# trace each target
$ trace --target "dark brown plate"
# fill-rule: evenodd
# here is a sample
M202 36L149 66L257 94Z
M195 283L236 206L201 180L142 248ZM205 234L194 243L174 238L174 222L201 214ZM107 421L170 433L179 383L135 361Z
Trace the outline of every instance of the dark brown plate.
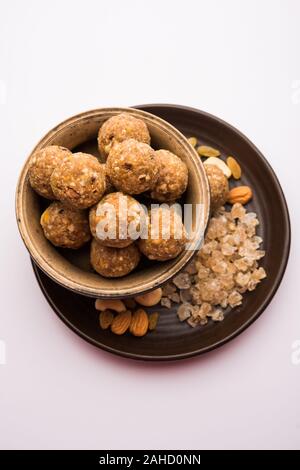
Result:
M196 136L201 143L208 144L220 149L223 155L233 155L240 161L243 171L242 180L237 184L247 184L253 189L254 195L252 202L248 204L248 209L257 212L260 222L258 233L263 237L266 254L261 264L267 270L267 278L252 292L245 294L242 305L225 313L225 321L218 323L210 322L205 326L193 328L179 322L176 315L176 305L171 309L153 308L148 311L161 311L157 330L148 334L142 338L135 338L128 334L119 337L108 331L102 331L98 325L98 314L94 308L94 300L74 293L61 287L45 275L37 266L33 264L34 270L43 293L58 316L74 331L83 338L98 347L113 353L134 359L153 360L169 360L186 358L209 351L224 344L247 328L264 310L271 300L279 286L287 264L290 245L290 224L286 202L281 187L273 170L258 149L240 132L225 122L213 116L198 110L174 105L143 105L139 108L159 116L172 124L187 136Z

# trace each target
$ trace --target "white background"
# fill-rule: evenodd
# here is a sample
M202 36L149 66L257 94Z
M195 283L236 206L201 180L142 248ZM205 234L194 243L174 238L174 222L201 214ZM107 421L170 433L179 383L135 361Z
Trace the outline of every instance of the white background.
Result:
M6 365L0 365L0 448L68 448L131 449L300 448L300 365L292 365L292 342L300 339L299 284L299 235L300 28L300 2L296 0L201 1L183 0L28 1L1 0L0 15L1 251L1 297L0 338L6 344ZM105 106L124 106L152 102L176 103L193 106L217 115L240 129L261 149L277 173L288 201L292 223L293 239L290 261L284 279L276 296L263 315L246 332L222 348L199 358L172 364L145 364L114 357L87 344L66 328L51 310L42 295L35 280L27 253L19 237L14 217L14 193L18 175L25 159L35 144L50 128L71 115L93 108Z

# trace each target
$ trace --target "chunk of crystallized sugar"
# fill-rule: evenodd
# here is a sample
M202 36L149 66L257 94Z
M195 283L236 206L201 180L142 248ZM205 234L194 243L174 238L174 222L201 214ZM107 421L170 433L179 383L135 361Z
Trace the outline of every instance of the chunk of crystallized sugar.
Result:
M253 243L255 243L257 247L258 249L258 247L263 241L263 239L259 236L255 236L257 235L253 236L252 241L253 239Z
M175 293L169 294L168 298L173 302L176 303L180 303L180 297L178 293L177 292L173 292Z
M174 293L175 291L176 293L176 286L171 283L167 283L167 284L163 286L162 290L163 292L163 296L167 296Z
M192 302L195 304L201 304L203 300L202 301L201 293L199 288L199 284L197 284L193 286L189 291L191 293L192 297Z
M212 308L212 307L209 303L205 302L203 302L199 308L199 309L198 313L201 318L205 317L207 315L211 312Z
M242 302L242 295L238 292L234 290L229 294L228 298L228 302L231 307L234 307L241 304Z
M212 270L216 273L223 274L227 272L227 263L224 261L220 260L216 259L218 260L212 262L211 265Z
M261 280L265 278L266 276L266 272L264 268L262 267L257 268L259 269L255 269L251 275L252 279Z
M180 305L177 310L177 315L180 321L184 321L192 316L193 312L193 307L191 304L187 303L184 303Z
M193 260L185 267L184 272L185 272L191 275L193 275L197 274L197 271L196 262L197 261Z
M189 289L191 286L191 281L190 277L188 273L183 272L174 277L173 282L177 288L178 287L180 289Z
M241 223L245 224L247 226L255 226L259 225L259 221L258 221L256 213L252 212L248 212L250 213L247 213L243 216L240 219Z
M238 218L242 218L246 213L246 210L243 205L239 203L235 203L232 207L231 210L231 214L234 219Z
M229 256L233 255L236 250L236 247L228 243L225 243L221 245L221 251L224 256Z
M235 267L240 271L244 272L248 270L248 265L243 257L238 259L233 261Z
M199 319L195 319L191 317L187 319L187 323L192 327L194 328L195 327L199 325L201 323L197 320Z
M161 306L168 308L171 308L171 300L167 297L162 297L161 300Z
M200 263L198 263L198 273L197 275L199 279L205 279L209 276L210 272L210 270L211 269L207 268Z
M180 301L184 303L187 302L189 302L188 303L192 301L192 294L190 290L180 290L180 294L179 292L180 297Z
M222 321L224 318L224 314L222 310L220 309L214 309L211 314L208 314L211 316L212 320L217 321Z
M240 286L243 287L247 285L250 279L250 275L251 276L249 272L245 273L239 272L236 276L235 281L236 279L236 283Z
M227 274L220 275L220 281L221 287L225 290L230 290L234 287L235 283L235 281L232 273L225 273Z

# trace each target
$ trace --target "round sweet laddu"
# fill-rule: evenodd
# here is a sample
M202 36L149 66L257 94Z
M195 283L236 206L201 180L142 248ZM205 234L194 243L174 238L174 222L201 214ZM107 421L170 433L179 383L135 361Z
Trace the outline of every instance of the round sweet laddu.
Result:
M119 192L114 192L103 197L100 202L91 208L89 214L90 228L93 236L104 246L117 247L125 247L131 244L139 237L142 227L143 222L146 217L142 207L137 200L132 197Z
M128 194L140 194L153 188L158 178L158 165L155 156L155 151L147 144L137 141L133 139L129 139L120 143L116 143L111 150L106 163L108 175L112 183L118 190Z
M107 172L106 163L103 163L101 164L105 174L105 181L106 185L105 194L108 194L112 192L115 192L116 190L113 185L109 177Z
M66 148L55 145L51 145L35 152L30 159L30 164L28 174L31 187L40 195L48 199L55 199L50 183L50 177L57 165L61 163L63 159L72 156L72 152Z
M91 206L100 200L106 190L105 171L102 164L93 156L89 154L79 152L73 154L72 158L64 159L61 164L56 167L51 176L50 181L52 190L56 198L71 207L79 209L84 209Z
M43 213L40 220L45 236L53 245L60 247L76 249L79 248L91 239L91 235L89 227L88 216L87 211L78 210L67 207L59 201L53 201Z
M211 207L212 211L214 211L226 203L229 191L229 187L228 180L220 168L215 165L204 165L210 188L211 203Z
M103 246L94 238L91 244L90 261L92 266L97 273L105 277L111 278L122 277L128 274L136 268L140 260L141 254L136 244L132 244L126 247L120 248L115 248Z
M133 116L128 113L122 113L108 119L101 127L98 134L98 145L100 153L106 159L114 143L119 142L132 138L138 141L150 144L150 135L147 126L144 121Z
M186 190L188 182L188 170L186 164L175 154L167 150L161 150L154 152L157 159L159 168L157 181L154 186L151 192L151 198L161 202L167 202L174 201L179 198Z
M151 260L164 261L172 259L176 257L184 250L187 239L185 229L180 215L172 207L160 206L162 207L153 208L149 213L147 237L139 239L139 248L144 255Z

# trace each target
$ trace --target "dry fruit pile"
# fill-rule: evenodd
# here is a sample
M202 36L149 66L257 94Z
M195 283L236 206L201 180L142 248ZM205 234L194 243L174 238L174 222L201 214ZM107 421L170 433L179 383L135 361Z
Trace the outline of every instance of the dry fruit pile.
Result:
M134 298L135 299L113 300L105 300L97 299L95 302L95 306L96 310L100 311L99 318L99 324L102 330L110 329L115 335L122 335L128 331L134 336L139 337L144 336L147 332L155 330L159 319L159 313L155 312L147 313L145 309L144 309L139 306L150 307L159 303L162 296L162 289L159 288L151 292Z
M167 150L155 150L151 147L149 130L144 122L127 113L122 113L107 120L101 127L98 134L98 145L100 153L106 163L102 163L92 155L80 152L74 153L63 147L52 145L38 151L32 156L29 169L29 181L33 189L46 199L54 200L41 216L41 224L46 238L56 246L66 248L77 249L92 239L90 257L91 264L96 272L105 277L120 277L128 274L137 267L142 255L152 260L163 261L174 258L185 248L186 235L180 215L168 206L156 209L155 220L159 221L158 233L153 236L151 229L152 214L146 213L139 202L135 197L147 193L149 201L164 202L174 202L185 192L188 182L188 171L186 165L179 157ZM112 213L115 218L113 222L115 230L113 236L105 229L99 232L98 228L107 221L107 207L115 209ZM145 226L149 236L145 239L140 238L141 228ZM163 234L167 219L170 236L167 240ZM137 236L129 229L136 226Z

